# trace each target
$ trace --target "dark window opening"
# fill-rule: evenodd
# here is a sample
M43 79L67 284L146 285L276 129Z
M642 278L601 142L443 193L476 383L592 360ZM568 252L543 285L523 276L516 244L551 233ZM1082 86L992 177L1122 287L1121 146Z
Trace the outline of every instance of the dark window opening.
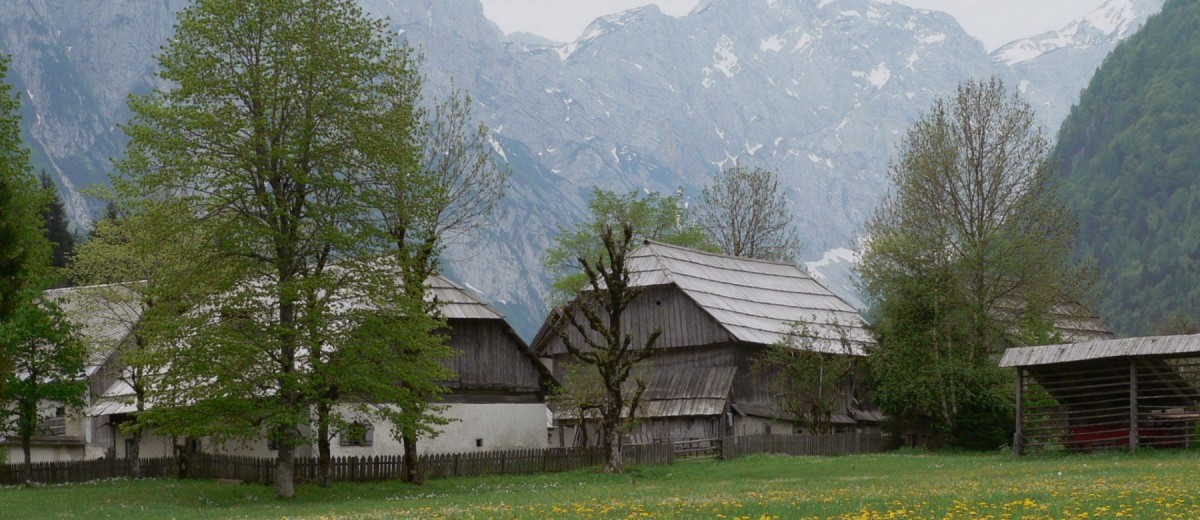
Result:
M356 422L348 425L339 433L339 441L341 446L373 446L373 429L370 424L363 422Z

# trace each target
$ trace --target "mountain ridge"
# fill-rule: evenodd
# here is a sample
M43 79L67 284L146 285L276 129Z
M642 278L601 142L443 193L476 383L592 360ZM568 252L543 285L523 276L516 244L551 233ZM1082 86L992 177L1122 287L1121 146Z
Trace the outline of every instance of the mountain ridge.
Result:
M473 95L475 115L492 127L495 151L513 169L513 186L497 225L447 251L446 267L462 282L479 288L511 316L522 335L530 336L545 313L546 278L538 261L559 227L583 218L589 189L673 191L679 187L692 198L718 169L740 163L776 169L794 205L797 226L810 247L805 258L820 259L824 252L852 246L853 238L886 187L886 167L896 141L917 113L966 77L996 75L1023 89L1048 124L1057 125L1114 40L1094 40L1081 47L1063 47L1011 66L998 61L947 14L868 0L757 0L753 2L707 1L683 17L668 16L653 6L598 19L580 38L557 47L525 37L507 36L485 16L478 0L358 0L365 11L389 18L395 31L422 49L429 92L436 96L458 87ZM118 126L128 115L118 91L143 92L155 86L152 55L169 35L174 13L187 2L180 0L87 2L75 13L56 10L45 0L0 6L0 37L6 49L30 49L14 65L10 80L30 88L25 124L32 147L63 187L77 220L98 209L78 193L82 185L103 180L110 158L118 155L124 142ZM846 290L845 268L828 283ZM151 31L132 29L134 11ZM73 24L70 35L56 35L54 28ZM48 87L47 76L61 78L61 87ZM96 54L85 60L72 53L83 49Z

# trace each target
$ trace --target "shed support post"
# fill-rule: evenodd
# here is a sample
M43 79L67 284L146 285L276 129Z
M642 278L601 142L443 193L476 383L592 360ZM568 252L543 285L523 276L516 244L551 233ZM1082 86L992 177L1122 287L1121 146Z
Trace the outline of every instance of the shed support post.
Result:
M1023 415L1024 373L1023 368L1017 367L1016 378L1015 401L1015 431L1014 429L1012 448L1014 458L1023 454L1023 440L1022 431Z
M1136 358L1130 358L1129 373L1130 406L1129 417L1130 426L1129 429L1129 448L1131 452L1136 450L1139 444L1138 421L1138 378L1136 362Z

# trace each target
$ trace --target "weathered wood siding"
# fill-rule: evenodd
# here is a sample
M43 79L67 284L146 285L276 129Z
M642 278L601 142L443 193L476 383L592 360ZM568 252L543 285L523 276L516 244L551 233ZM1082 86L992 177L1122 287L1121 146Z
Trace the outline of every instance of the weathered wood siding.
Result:
M698 417L673 417L638 419L627 437L628 441L637 444L656 442L702 439L711 439L720 437L727 432L721 428L722 422L722 417L717 415Z
M450 320L451 334L449 343L458 354L444 363L458 375L456 379L446 383L455 390L495 390L524 393L541 391L540 374L536 365L538 361L524 352L517 339L507 332L503 323L498 320Z
M622 317L624 332L632 334L635 344L643 344L653 331L661 329L662 333L655 345L656 348L665 349L711 344L729 341L731 337L722 327L678 288L672 285L648 287L629 305ZM533 349L550 358L567 354L566 348L557 336L550 334L544 339L545 345L535 345ZM572 325L566 324L569 336L574 343L582 345L583 337ZM587 324L581 312L578 321Z

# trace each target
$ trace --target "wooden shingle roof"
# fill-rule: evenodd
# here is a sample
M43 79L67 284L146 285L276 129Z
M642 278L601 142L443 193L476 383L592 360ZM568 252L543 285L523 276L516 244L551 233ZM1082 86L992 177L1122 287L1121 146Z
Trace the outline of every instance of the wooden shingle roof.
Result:
M640 417L709 416L722 414L730 394L736 367L713 367L686 370L656 371L642 397L642 402L636 414Z
M1128 338L1042 346L1010 348L1005 351L1000 362L1000 367L1022 367L1093 360L1109 358L1140 356L1179 356L1191 354L1200 354L1200 335L1178 335Z
M447 319L491 319L504 320L504 315L490 305L473 295L466 289L442 275L433 275L426 280L426 300L435 298L441 303L440 310Z
M829 342L837 340L837 332L826 324L833 323L846 327L858 353L862 354L862 347L872 341L865 328L866 322L854 308L795 265L705 252L652 241L648 241L627 257L633 286L675 285L712 317L738 341L761 344L772 344L784 337L793 322L807 322L824 342L823 350L839 352L837 346Z
M89 351L85 372L90 376L104 363L117 347L131 332L139 320L144 309L138 292L126 284L101 285L53 289L43 292L44 296L57 304L68 321L77 328Z

